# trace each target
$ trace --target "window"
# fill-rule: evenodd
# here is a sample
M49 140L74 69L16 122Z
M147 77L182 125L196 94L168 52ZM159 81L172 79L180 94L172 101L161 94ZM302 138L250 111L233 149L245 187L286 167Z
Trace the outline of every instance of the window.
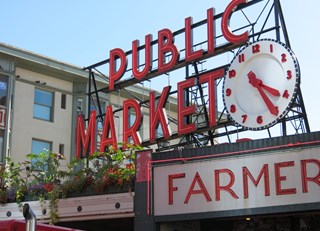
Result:
M34 118L42 119L45 120L49 121L53 121L53 92L45 91L46 90L35 89L34 108Z
M96 98L92 97L90 99L90 111L92 111L96 110L97 116L97 129L98 131L102 131L103 130L102 115L99 114L100 113L98 104L98 100ZM101 111L102 114L105 114L105 108L106 102L103 100L99 99L99 100Z
M46 152L47 150L51 150L51 142L45 141L34 139L32 141L32 148L31 152L34 154L39 154L43 152ZM32 161L32 164L34 164L36 160L34 158Z
M5 135L7 114L7 104L8 78L10 78L6 75L0 74L0 162L4 162L6 153Z
M8 76L0 74L0 105L4 107L8 106L7 105L7 91L8 85L7 87L8 80Z
M4 130L0 130L0 162L4 162L5 158L4 145L4 137L5 133Z
M77 112L82 112L83 110L83 99L82 98L78 98L77 101Z
M62 109L66 109L66 94L61 94L61 107Z
M129 126L132 127L136 119L136 114L130 112L129 115Z
M136 120L136 114L134 112L130 111L129 112L129 119L128 117L129 123L129 127L131 128ZM140 127L138 131L138 134L142 140L143 138L143 125L142 120L140 126ZM131 136L130 136L128 140L129 143L133 143L133 140Z
M156 130L156 137L158 138L163 137L164 133L163 135L163 131L161 125L162 124L159 124Z
M64 144L59 144L59 154L64 155Z
M51 142L38 140L34 139L32 141L32 153L37 154L41 153L42 152L47 150L51 150Z
M99 97L99 101L97 98L93 97L91 97L90 100L90 111L96 110L97 112L97 116L99 113L99 103L100 105L100 106L102 114L106 113L105 112L105 108L106 104L105 100L104 100L100 98Z

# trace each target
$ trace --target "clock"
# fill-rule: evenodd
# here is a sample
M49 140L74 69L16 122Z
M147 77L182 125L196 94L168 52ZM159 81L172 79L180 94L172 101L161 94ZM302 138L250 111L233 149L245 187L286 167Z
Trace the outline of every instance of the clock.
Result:
M281 42L270 39L264 39L249 44L241 50L240 50L232 61L224 79L223 86L223 101L227 112L233 121L246 129L253 130L259 130L271 127L284 117L293 105L299 88L300 80L300 71L298 61L291 49Z

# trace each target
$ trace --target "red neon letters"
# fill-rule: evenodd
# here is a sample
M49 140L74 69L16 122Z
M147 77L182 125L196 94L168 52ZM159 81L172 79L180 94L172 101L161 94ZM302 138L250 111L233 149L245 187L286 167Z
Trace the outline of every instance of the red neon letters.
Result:
M140 106L138 102L132 99L129 99L124 101L123 106L123 117L125 118L123 121L123 141L127 143L131 143L129 141L129 137L132 137L134 143L138 145L142 144L141 143L141 139L138 131L141 125L142 119L142 115ZM135 116L135 120L131 126L129 123L129 113L130 109L133 109Z
M194 123L186 123L185 119L190 115L194 113L195 111L195 105L187 106L184 105L185 99L185 93L186 95L185 89L187 89L195 85L195 79L192 78L178 83L178 113L179 111L178 118L178 133L181 134L185 134L193 132L196 128Z
M223 34L226 39L230 42L234 44L242 43L247 41L248 39L248 31L247 31L240 35L234 35L231 30L230 32L229 23L230 19L233 12L240 4L246 3L249 1L247 0L233 0L227 7L224 13L223 14L222 21L221 25Z
M117 146L117 140L115 126L113 116L112 106L111 105L106 107L106 114L104 122L103 130L101 139L100 144L100 152L104 152L109 145L112 145L115 149L119 148Z
M203 75L199 80L199 81L201 84L206 83L208 83L208 91L210 101L209 102L209 126L212 127L216 125L216 97L215 99L216 91L215 93L216 87L215 80L223 77L225 73L223 69L219 69L215 71L213 71Z
M82 158L81 153L83 153L86 157L88 154L88 147L89 149L90 154L94 153L96 150L95 144L96 132L96 111L92 111L90 115L90 119L87 130L85 133L84 122L83 115L79 115L77 120L76 139L76 157L78 158ZM90 149L89 146L89 142L90 144Z
M114 89L114 82L120 79L124 74L126 69L127 63L126 56L123 50L119 48L116 48L110 51L110 64L109 71L109 89L112 90ZM116 64L117 64L117 60L120 60L120 66L118 70Z
M163 29L158 32L158 70L157 68L158 75L169 71L174 68L174 67L179 60L179 49L174 43L174 37L172 32L168 29ZM145 35L145 44L144 48L145 52L145 62L143 70L139 71L139 50L138 52L139 43L138 39L132 42L132 74L134 78L141 80L149 74L152 66L152 35ZM125 53L122 49L117 48L110 51L109 64L109 89L114 90L115 83L124 75L127 67L127 56L130 52ZM229 27L229 22L233 12L238 6L247 2L247 0L233 0L227 7L221 19L221 27L223 36L231 43L236 44L245 43L248 39L248 32L238 35L233 34ZM198 59L203 55L204 51L203 49L193 51L192 17L185 18L185 62L191 62ZM214 8L207 9L207 54L213 54L215 50L215 31Z
M201 176L199 172L193 173L189 173L191 176L186 172L182 172L168 175L168 205L174 205L177 199L187 205L193 197L209 202L213 200L218 201L222 200L222 193L225 200L236 199L247 199L251 196L257 197L256 192L252 190L258 187L263 188L265 198L272 195L277 196L296 194L300 191L307 194L309 191L309 185L320 187L320 161L317 159L306 159L295 162L295 161L280 162L272 164L264 164L258 174L253 175L248 167L242 165L242 175L237 175L231 170L226 168L218 169L212 169L212 173L211 177L214 182L213 186L205 183L204 179L208 177L207 175ZM299 172L299 166L301 178L299 184L295 184L295 187L290 187L289 182L291 182L287 180L288 174L287 168L296 168ZM181 199L180 186L187 185L188 190L185 195ZM235 187L235 182L241 182L239 187ZM225 179L225 183L221 184L221 179ZM250 186L252 195L248 191ZM302 188L294 188L299 186L300 183L301 187ZM186 182L186 179L190 179L193 179ZM175 197L175 193L180 195ZM273 187L269 186L273 183ZM270 177L274 175L275 178Z
M135 78L140 80L146 76L152 68L152 51L151 47L152 35L151 36L150 34L145 37L145 61L145 65L142 71L139 71L139 54L138 50L139 44L139 40L136 40L132 42L132 71L133 75Z
M155 92L150 92L150 119L149 124L150 142L153 143L155 142L156 136L155 134L157 129L160 123L163 133L163 137L166 139L170 137L171 135L171 131L169 126L168 125L168 121L167 116L165 112L165 107L169 94L171 88L172 87L168 86L163 89L159 100L156 108L155 103Z
M179 59L179 52L177 48L174 44L174 38L172 32L168 29L164 29L158 32L158 71L159 73L163 73L168 71L173 68ZM169 62L166 62L166 56L168 53L171 54Z
M157 44L158 54L158 66L153 75L159 75L173 69L178 62L191 62L201 58L206 51L209 54L214 54L216 45L215 42L216 38L215 33L215 10L212 8L207 10L207 17L206 21L207 27L207 51L201 49L197 50L193 50L193 30L191 17L185 18L185 60L180 60L179 54L179 50L174 43L175 38L172 32L168 29L163 29L158 32L158 42L152 41L152 35L149 34L145 36L144 55L144 63L142 66L139 61L139 52L143 52L139 44L139 40L132 41L132 52L124 52L121 48L116 48L110 51L109 66L109 90L114 90L116 82L120 80L126 71L128 62L126 57L132 53L132 76L139 81L143 80L150 72L152 68L152 45ZM149 135L150 143L156 143L156 134L157 127L161 126L163 138L168 139L171 135L171 130L168 121L165 107L170 91L170 87L164 87L161 95L156 103L155 91L150 93L150 106ZM188 88L193 87L196 83L194 77L178 83L177 87L178 103L177 119L178 123L177 134L181 135L194 132L197 128L191 119L196 110L195 105L185 105L185 95ZM138 131L142 123L143 116L138 102L130 99L123 102L123 142L129 142L130 137L135 144L141 144L141 139ZM80 117L78 119L76 138L77 148L77 157L88 156L88 150L92 153L96 151L95 146L96 119L92 113L90 117L87 132L85 132L84 120ZM208 126L212 127L216 125L216 102L215 83L216 79L223 77L226 71L222 68L199 76L199 84L208 84L209 122ZM222 34L229 42L237 44L248 41L248 32L238 35L233 34L228 25L233 12L239 5L247 2L247 0L233 0L227 7L221 19ZM106 114L99 148L102 153L110 144L117 149L117 139L114 118L111 105L106 108ZM128 120L130 111L137 116L131 125ZM219 190L225 190L223 187Z
M309 159L307 160L302 160L301 163L301 169L302 175L301 173L302 179L302 189L303 193L307 193L309 189L308 188L308 182L312 182L318 184L316 185L320 186L320 161L317 159ZM317 174L314 176L308 176L307 167L309 165L311 165L312 164L317 166L319 170Z
M185 58L186 62L189 62L194 60L202 56L203 52L202 48L201 50L193 51L193 35L191 27L192 22L192 18L190 17L189 17L185 19Z
M150 107L149 114L149 136L150 143L156 143L156 131L159 126L161 126L163 139L169 139L171 135L171 129L169 125L165 107L168 99L171 87L164 87L159 99L156 100L155 92L153 91L149 93L149 103ZM123 142L129 142L130 137L134 143L140 145L141 141L139 129L142 124L143 117L139 103L131 98L123 102ZM185 134L193 132L196 128L194 123L186 120L189 117L195 112L195 105L188 106L184 105L184 98L185 90L195 85L195 81L194 77L178 83L178 109L177 113L178 123L178 134ZM85 133L84 126L84 122L81 115L78 119L77 138L77 157L81 157L81 152L87 150L90 142L90 151L91 153L95 152L94 145L95 139L94 135L96 131L95 125L96 123L95 112L92 112L89 121L88 131ZM199 76L199 83L208 83L209 116L209 126L215 126L216 122L215 80L224 76L224 69L218 69ZM106 113L100 145L100 151L103 152L110 145L117 149L117 138L113 113L111 105L106 108ZM135 120L129 125L129 113L133 113L135 116ZM84 152L84 157L88 154Z

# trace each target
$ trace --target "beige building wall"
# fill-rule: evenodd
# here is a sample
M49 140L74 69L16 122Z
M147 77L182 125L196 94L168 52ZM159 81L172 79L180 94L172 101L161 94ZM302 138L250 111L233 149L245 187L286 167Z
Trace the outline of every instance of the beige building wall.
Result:
M65 154L67 159L70 159L72 124L72 90L73 84L70 82L48 76L19 68L16 68L16 74L21 77L16 80L13 99L13 106L14 104L12 123L12 133L11 158L17 161L21 161L25 160L25 155L32 152L32 139L42 140L52 143L52 151L58 153L60 144L64 145ZM53 121L47 121L39 119L33 117L34 94L36 88L54 92L54 98ZM66 94L66 109L61 109L61 93ZM36 83L36 81L40 81L40 83ZM41 83L47 83L44 85Z

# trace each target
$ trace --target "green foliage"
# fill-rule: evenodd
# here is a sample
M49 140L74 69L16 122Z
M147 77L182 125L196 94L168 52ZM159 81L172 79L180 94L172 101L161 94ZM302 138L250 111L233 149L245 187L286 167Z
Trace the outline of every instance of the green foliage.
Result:
M3 170L4 171L0 171L0 178L4 180L0 189L0 203L12 202L16 201L20 207L23 201L29 198L39 200L44 210L46 206L45 202L49 199L50 219L50 223L53 224L57 222L58 218L58 202L60 198L65 198L78 193L92 193L90 194L105 193L109 189L117 188L121 190L131 191L134 182L135 170L134 162L135 158L135 152L143 148L135 145L120 143L117 150L111 147L107 152L96 152L86 159L76 159L71 161L65 170L61 169L60 162L64 156L49 151L45 151L39 154L27 154L28 161L21 163L14 163L9 157Z

